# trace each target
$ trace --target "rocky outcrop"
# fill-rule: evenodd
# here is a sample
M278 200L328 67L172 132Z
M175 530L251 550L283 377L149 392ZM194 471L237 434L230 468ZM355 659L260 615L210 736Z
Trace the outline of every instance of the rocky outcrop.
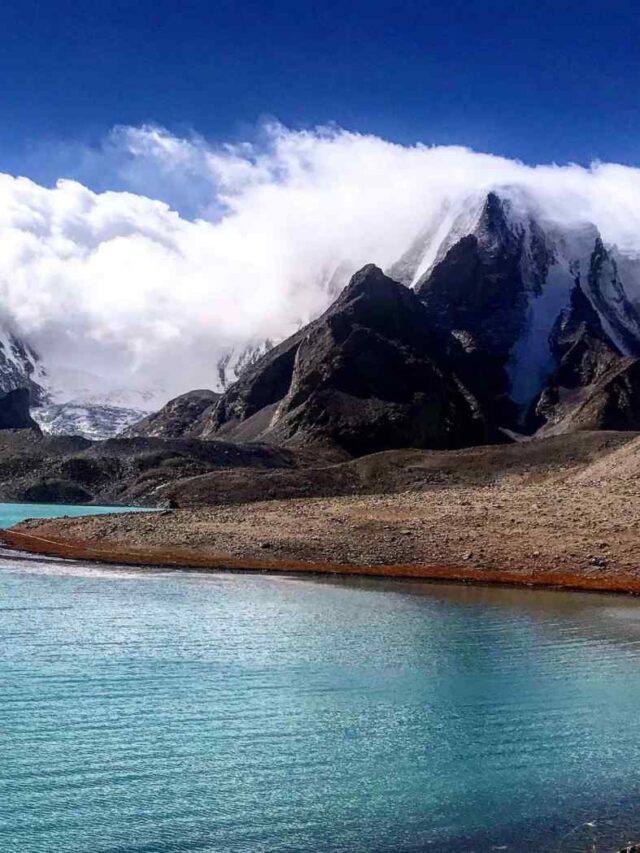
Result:
M48 378L38 354L25 342L19 339L0 323L0 393L12 391L20 388L27 389L31 400L34 405L41 405L47 402L49 397Z
M601 319L578 281L572 290L569 307L561 313L552 330L550 338L550 348L558 365L552 379L557 385L572 388L588 385L596 381L621 357L622 353L605 331Z
M570 388L552 385L544 391L536 408L537 413L545 418L545 423L537 432L538 437L585 430L640 430L640 359L624 357L615 360L594 382L584 387Z
M46 436L31 430L0 430L0 501L72 502L134 505L139 504L155 506L164 501L164 489L174 482L184 482L217 472L224 478L244 470L246 479L250 481L264 471L330 464L336 461L337 455L317 452L294 452L287 449L257 444L242 445L214 440L139 438L120 438L94 442L75 436Z
M339 447L356 456L395 447L456 447L496 441L500 436L480 403L454 370L461 351L459 343L450 335L439 332L430 321L429 314L413 292L384 275L376 266L368 265L357 274L324 315L270 351L223 395L213 411L207 413L196 426L201 437L217 435L242 440L259 439L286 444L322 444Z
M551 260L544 236L533 220L529 221L527 230L512 224L509 219L508 204L494 192L487 195L478 220L471 233L465 234L447 250L444 255L416 284L416 292L434 320L444 329L464 331L475 339L482 350L506 360L524 325L529 290L541 288ZM536 264L528 263L532 281L526 281L522 271L525 251Z
M605 320L611 338L624 353L629 355L640 356L640 316L628 296L618 271L618 266L613 252L605 248L602 239L598 236L591 254L588 273L584 284L594 308Z
M550 337L550 346L556 365L537 401L529 420L529 427L541 436L584 430L636 430L640 428L640 360L624 355L605 329L599 314L578 279L573 288L569 305L556 321Z
M30 415L30 394L28 389L24 388L18 388L0 396L0 430L27 429L35 430L39 432L40 428Z
M191 435L195 424L205 413L213 408L221 395L212 391L204 389L189 392L171 400L160 410L146 417L123 431L122 435L126 437L143 436L153 437L172 438Z

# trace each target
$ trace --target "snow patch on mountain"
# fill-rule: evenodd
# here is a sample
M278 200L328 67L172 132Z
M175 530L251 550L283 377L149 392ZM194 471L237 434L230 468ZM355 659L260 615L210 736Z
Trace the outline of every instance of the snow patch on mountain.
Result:
M77 435L92 440L101 440L115 436L128 427L138 422L148 415L146 411L99 404L86 405L75 403L53 404L32 409L31 415L45 433L53 435Z
M29 389L33 402L45 402L49 396L49 379L38 354L5 325L0 323L0 391L5 392L21 387L25 387Z
M574 280L570 272L560 264L556 264L549 269L545 285L539 293L533 295L529 303L523 333L514 345L507 366L507 370L511 384L511 396L514 402L521 405L527 405L539 392L553 367L553 357L550 347L550 334L559 314L567 307Z
M246 370L258 361L274 345L270 339L238 349L233 349L218 360L215 380L213 384L213 391L223 391L237 380L242 374Z
M425 233L422 256L416 265L412 279L407 286L414 287L429 274L435 264L444 258L448 250L466 235L474 232L478 226L486 199L486 194L477 194L456 205L446 204L442 210L442 216L435 221L435 227Z

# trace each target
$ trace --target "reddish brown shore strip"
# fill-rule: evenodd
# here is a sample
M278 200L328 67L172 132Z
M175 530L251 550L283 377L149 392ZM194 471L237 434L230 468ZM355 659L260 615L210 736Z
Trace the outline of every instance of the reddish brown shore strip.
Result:
M623 575L586 576L572 573L517 571L504 571L445 565L367 565L244 558L192 550L172 550L113 546L107 549L78 540L39 537L13 530L0 530L0 543L15 550L46 556L111 564L150 567L164 567L209 570L217 571L321 574L374 577L388 577L486 585L501 585L631 594L640 594L640 579Z

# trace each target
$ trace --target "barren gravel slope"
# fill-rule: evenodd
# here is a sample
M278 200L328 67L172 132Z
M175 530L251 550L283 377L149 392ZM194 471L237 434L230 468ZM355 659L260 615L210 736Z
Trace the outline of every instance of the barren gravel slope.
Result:
M596 576L611 573L640 577L640 484L637 476L621 477L621 456L634 457L639 439L621 448L616 440L596 454L577 452L575 444L562 454L557 443L551 446L553 453L541 454L539 448L504 448L508 462L501 470L496 455L490 468L482 465L477 453L464 478L464 466L454 465L455 473L443 474L443 467L451 464L451 456L443 454L439 481L432 461L426 467L427 486L418 479L420 456L408 451L415 484L400 493L278 500L146 514L26 522L19 528L41 536L62 537L106 546L157 549L193 549L240 558L285 559L363 564L425 564L464 565L513 571L572 572ZM608 476L603 455L610 452L611 472ZM522 465L523 460L538 455L538 464Z

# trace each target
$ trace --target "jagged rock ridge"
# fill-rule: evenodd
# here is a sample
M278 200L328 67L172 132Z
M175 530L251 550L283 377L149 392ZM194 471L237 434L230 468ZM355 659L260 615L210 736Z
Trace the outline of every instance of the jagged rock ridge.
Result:
M217 402L202 408L182 434L209 436L221 434L243 441L257 437L276 442L335 442L355 453L407 443L422 446L446 446L479 440L477 431L468 428L460 395L469 402L473 424L483 423L484 440L496 440L502 429L511 433L588 428L634 427L635 360L640 354L640 299L628 282L640 283L640 261L605 245L595 227L589 222L561 225L546 218L533 198L523 188L509 187L472 199L461 211L445 205L441 219L420 232L390 271L401 283L385 278L386 298L370 266L357 275L323 316L261 357L253 350L237 361L244 371ZM379 298L386 325L362 312L362 306ZM397 318L400 304L403 316L413 315L413 326L406 320L395 329L386 314ZM370 293L354 296L361 281L369 281Z
M593 385L598 371L622 369L630 383L635 373L626 372L629 363L615 360L640 356L640 317L619 272L615 249L606 248L596 228L588 224L570 229L545 221L530 198L517 193L502 197L495 192L489 193L468 233L460 236L461 227L453 227L459 239L445 238L430 267L415 281L415 289L436 324L466 342L467 349L483 355L484 363L475 394L493 393L496 417L503 426L528 431L551 420L557 427L562 420L567 428L593 428L597 421L584 403L591 391L600 395L602 390ZM635 428L628 405L619 416L601 419ZM636 274L640 267L637 260L625 258L625 266ZM580 411L567 420L570 408L580 402ZM572 367L575 375L568 386L566 376ZM616 407L611 397L607 408Z
M0 392L9 392L20 388L28 390L31 401L34 406L41 405L49 400L48 378L39 356L29 344L22 340L0 323Z
M570 306L560 315L553 329L550 342L557 366L550 376L536 403L531 418L532 429L539 427L539 435L543 436L575 431L580 429L640 430L640 360L623 354L606 332L598 314L577 280L572 292Z
M415 294L370 264L358 273L324 315L270 351L220 398L194 425L195 433L203 437L217 436L243 440L265 440L287 444L317 443L338 446L356 455L394 447L454 447L495 441L501 438L480 403L454 370L461 347L452 336L439 332L429 323L429 316Z

